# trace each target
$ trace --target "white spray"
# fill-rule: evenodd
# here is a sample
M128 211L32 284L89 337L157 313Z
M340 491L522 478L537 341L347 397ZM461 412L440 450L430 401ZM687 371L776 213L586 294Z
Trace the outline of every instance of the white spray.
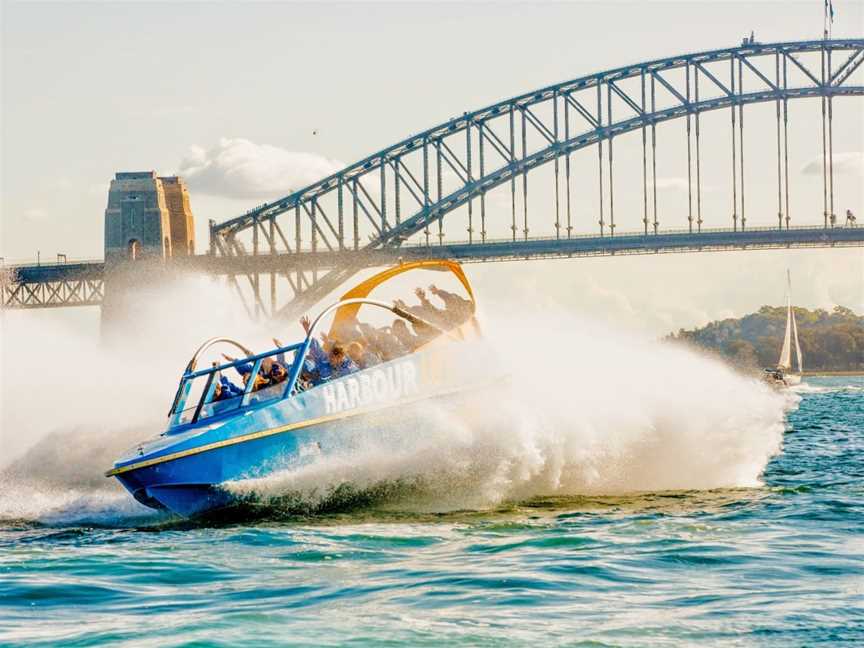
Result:
M485 331L512 377L511 385L501 387L495 398L477 402L472 425L449 412L427 407L423 414L432 434L406 438L410 431L394 430L398 443L388 444L360 429L349 452L312 463L303 469L229 487L266 496L297 494L312 501L323 500L345 484L359 491L390 482L411 483L411 497L389 503L395 506L442 510L467 507L478 508L549 494L604 493L756 486L767 462L781 447L784 411L793 402L721 365L679 348L602 329L567 314L546 311L529 315L485 318ZM201 277L183 280L154 299L140 339L128 340L120 350L103 348L93 336L82 335L56 322L45 324L26 313L5 313L3 330L2 449L0 460L0 518L115 521L146 514L116 483L101 476L121 450L161 430L179 373L195 345L211 335L232 335L255 348L265 348L272 333L288 341L300 331L285 324L279 330L250 324L227 289ZM465 371L486 371L465 357ZM483 424L484 411L497 414ZM508 424L498 425L503 411Z

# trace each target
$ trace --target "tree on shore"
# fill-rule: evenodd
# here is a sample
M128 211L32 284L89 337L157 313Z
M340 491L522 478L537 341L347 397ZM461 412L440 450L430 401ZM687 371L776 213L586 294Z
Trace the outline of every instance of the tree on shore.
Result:
M714 353L743 368L775 367L780 354L786 323L786 307L762 306L758 311L740 318L731 318L712 322L702 327L670 334L667 339L688 344ZM864 317L843 306L836 306L833 310L794 308L805 371L864 371Z

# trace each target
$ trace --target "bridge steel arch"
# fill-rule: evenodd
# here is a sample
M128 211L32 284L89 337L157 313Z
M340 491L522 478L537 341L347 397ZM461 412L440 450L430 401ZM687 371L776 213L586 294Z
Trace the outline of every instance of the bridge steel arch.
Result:
M226 257L279 256L282 276L290 288L292 309L306 309L376 257L375 252L395 252L410 240L413 256L417 244L445 253L453 242L444 236L444 221L460 208L467 213L467 246L493 244L487 225L503 218L500 208L491 216L485 198L490 190L510 183L509 242L527 244L507 246L513 257L529 257L532 242L527 179L530 171L548 164L554 166L554 239L565 241L575 236L571 192L571 153L597 145L599 177L598 236L615 237L614 138L635 131L642 131L643 237L662 235L658 214L656 171L657 125L674 119L686 122L688 204L687 231L697 236L702 230L700 115L709 111L730 109L732 199L731 232L746 231L744 137L744 106L774 101L776 105L777 183L777 230L789 229L792 220L789 197L788 106L789 99L822 98L823 228L835 227L833 167L833 98L864 95L864 84L854 82L853 75L864 63L864 38L763 44L746 42L738 47L681 55L608 70L536 90L454 118L379 151L318 182L217 225L211 222L210 255ZM270 274L270 305L266 305L259 272L228 275L240 292L237 276L248 279L256 311L274 314L281 309L277 304L276 271ZM308 263L320 251L329 264ZM545 258L552 253L544 243Z

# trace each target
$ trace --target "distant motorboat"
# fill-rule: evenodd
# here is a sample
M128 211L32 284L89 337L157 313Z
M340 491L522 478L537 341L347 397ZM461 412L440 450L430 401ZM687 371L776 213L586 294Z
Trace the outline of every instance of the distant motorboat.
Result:
M791 302L791 275L787 269L787 317L784 341L776 368L764 370L765 381L778 386L793 386L801 383L803 371L803 357L799 342L796 320ZM797 371L793 371L792 347L793 341L797 363Z

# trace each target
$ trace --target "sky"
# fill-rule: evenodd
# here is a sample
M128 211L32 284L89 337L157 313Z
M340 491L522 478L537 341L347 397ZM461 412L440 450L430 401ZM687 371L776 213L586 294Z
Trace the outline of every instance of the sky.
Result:
M9 261L53 258L59 251L71 258L101 258L108 184L115 172L153 169L162 174L179 173L188 180L200 251L206 250L206 220L221 221L321 177L409 135L457 115L542 86L621 65L682 53L734 46L752 30L760 42L818 38L822 29L822 0L774 2L368 3L81 3L11 2L2 0L2 156L0 160L0 255ZM864 311L864 253L858 249L741 252L473 265L468 269L482 299L563 306L605 321L657 335L782 302L786 267L791 268L798 305L828 308L840 303ZM794 223L821 220L821 136L818 103L791 102L790 146ZM848 209L864 217L864 97L835 101L835 165L838 214ZM775 222L773 104L747 109L748 207L752 224ZM728 113L705 117L705 226L727 226ZM681 123L663 126L658 189L668 207L663 223L683 225L682 146ZM616 200L626 230L640 226L641 185L626 182L642 156L634 138L617 145L616 157L623 169ZM834 37L864 36L864 3L835 1ZM85 327L97 316L68 313L51 315Z

